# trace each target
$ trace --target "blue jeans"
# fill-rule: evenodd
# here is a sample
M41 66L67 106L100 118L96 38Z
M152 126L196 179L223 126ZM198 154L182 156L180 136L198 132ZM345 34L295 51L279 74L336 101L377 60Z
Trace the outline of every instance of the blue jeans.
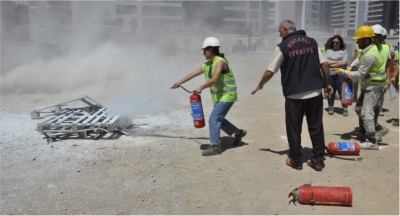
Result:
M238 128L225 119L225 117L230 109L234 103L232 102L217 102L214 106L209 118L209 122L210 140L211 144L219 144L220 136L220 130L222 130L227 134L230 136L235 132Z
M340 100L342 99L342 84L344 76L345 75L334 74L336 75L330 75L329 77L330 85L331 85L333 89L333 93L331 97L327 97L328 102L328 106L332 107L334 106L334 102L336 93L336 90L339 96ZM342 106L343 108L347 108L347 106Z

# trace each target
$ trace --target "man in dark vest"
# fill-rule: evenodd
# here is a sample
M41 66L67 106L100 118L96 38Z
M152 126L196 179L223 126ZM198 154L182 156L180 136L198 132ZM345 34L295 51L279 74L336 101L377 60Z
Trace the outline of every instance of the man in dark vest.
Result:
M276 48L271 62L260 81L258 85L252 92L253 95L265 85L280 68L281 72L281 82L285 99L285 111L286 131L289 144L289 158L286 159L286 164L295 169L301 170L303 161L301 150L301 134L303 118L305 114L313 149L313 154L311 160L307 160L307 164L316 171L320 171L325 167L324 160L325 147L324 132L322 120L323 112L323 107L322 88L325 88L325 92L330 96L334 92L329 83L328 65L325 61L324 57L319 48L317 43L313 38L307 37L303 30L296 31L296 25L290 20L283 20L279 26L279 31L282 41Z

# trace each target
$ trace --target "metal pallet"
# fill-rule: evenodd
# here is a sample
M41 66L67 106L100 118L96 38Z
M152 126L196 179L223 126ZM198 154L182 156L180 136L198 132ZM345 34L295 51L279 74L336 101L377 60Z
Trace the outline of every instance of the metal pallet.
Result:
M114 115L110 114L108 109L103 106L92 99L85 95L85 97L44 108L31 112L31 119L46 119L45 121L37 124L36 131L43 133L46 137L48 142L52 142L61 137L64 139L70 137L78 135L81 138L96 138L101 134L110 132L115 133L120 132L126 135L130 134L124 129L131 126L131 120L127 118L123 118L118 115ZM77 102L86 106L76 107Z

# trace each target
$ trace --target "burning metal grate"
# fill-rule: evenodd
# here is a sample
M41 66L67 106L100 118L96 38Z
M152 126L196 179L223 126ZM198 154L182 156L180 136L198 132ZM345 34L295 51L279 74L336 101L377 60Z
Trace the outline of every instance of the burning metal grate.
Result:
M31 112L31 119L45 119L45 121L37 124L36 131L43 133L46 137L48 142L52 142L59 138L67 138L73 136L78 136L81 138L95 138L102 134L111 132L116 133L120 132L126 135L130 134L124 129L131 126L131 120L127 118L123 118L118 115L111 115L106 108L92 99L85 95L85 97L44 108ZM85 106L76 106L79 104L83 104Z

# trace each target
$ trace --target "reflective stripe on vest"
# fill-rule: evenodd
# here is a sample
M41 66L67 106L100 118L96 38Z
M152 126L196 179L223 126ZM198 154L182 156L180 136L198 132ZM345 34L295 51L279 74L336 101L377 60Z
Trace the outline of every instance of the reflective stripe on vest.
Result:
M214 87L218 87L224 85L235 84L235 79L231 79L231 80L220 82L218 82L213 85Z
M379 73L369 73L368 76L373 78L386 75L386 72L383 72Z
M210 92L213 94L218 94L216 95L220 94L230 92L236 91L237 90L236 86L234 87L221 89L221 90L214 91L210 89Z

